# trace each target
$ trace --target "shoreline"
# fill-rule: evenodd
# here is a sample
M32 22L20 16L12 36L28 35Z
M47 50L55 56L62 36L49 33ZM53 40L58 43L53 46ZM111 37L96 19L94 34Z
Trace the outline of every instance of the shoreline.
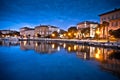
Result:
M60 42L69 43L80 44L85 45L98 47L111 48L116 48L120 49L120 42L111 42L110 40L110 42L99 40L85 40L71 39L58 39L44 38L37 38L35 39L19 39L19 41L49 41Z

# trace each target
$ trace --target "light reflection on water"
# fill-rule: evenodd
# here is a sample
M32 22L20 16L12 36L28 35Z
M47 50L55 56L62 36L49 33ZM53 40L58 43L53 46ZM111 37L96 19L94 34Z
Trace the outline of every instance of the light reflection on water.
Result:
M14 66L10 67L8 71L7 70L6 68L3 68L4 69L6 70L6 74L4 76L2 68L1 69L0 75L1 74L3 74L3 76L0 77L0 80L4 80L6 76L10 76L8 74L14 75L13 71L19 72L17 76L15 73L16 77L9 77L13 80L14 79L20 80L21 79L38 80L43 79L41 80L46 80L50 79L55 80L62 80L60 79L67 80L65 79L74 80L97 80L95 79L99 80L103 77L104 79L115 80L120 79L119 77L120 75L120 51L118 50L111 49L98 47L86 46L77 44L67 43L62 43L46 41L29 41L13 42L9 42L1 41L0 44L1 45L0 49L2 54L1 55L0 64L4 66L3 67L7 67L3 65L9 64ZM17 56L20 61L21 64L18 64L17 61L14 61L14 65L13 63L9 63L9 61L5 61L7 62L3 64L2 57L4 55L8 53L9 53L9 51L6 53L3 51L8 49L9 50L12 45L12 49L19 45L20 45L20 48L16 50L15 49L12 51L11 49L11 53L15 52L13 51L18 51L17 54L13 54L13 56L18 54L21 55L20 53L37 53L31 55L25 54L20 57ZM24 73L29 75L22 75L22 72L21 72L15 68L21 69L26 71L28 71ZM26 58L26 62L21 62L22 57L26 56L27 60ZM33 62L35 61L28 62L27 61L32 59L39 62L35 63ZM13 70L12 74L9 72L11 68L11 70ZM30 74L30 71L32 71L35 73ZM54 54L52 57L48 54ZM41 59L43 62L37 60ZM37 54L42 54L40 55L35 55ZM21 68L20 66L25 66ZM20 77L25 77L23 78L18 78ZM6 47L9 46L10 48ZM44 56L40 56L43 55L44 53ZM96 74L92 73L95 72ZM90 68L88 67L89 65L90 67ZM58 70L60 69L61 71ZM48 74L50 75L45 75ZM28 65L29 63L29 67Z

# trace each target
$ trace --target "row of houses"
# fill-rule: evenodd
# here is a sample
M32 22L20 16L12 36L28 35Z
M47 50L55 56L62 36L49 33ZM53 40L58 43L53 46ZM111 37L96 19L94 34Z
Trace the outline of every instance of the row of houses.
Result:
M105 38L108 37L109 30L115 30L120 28L120 9L115 9L113 10L99 15L100 19L100 23L89 21L84 21L77 24L76 27L78 31L76 35L76 38L90 37L94 38L96 34L101 38ZM39 36L42 37L46 37L53 33L55 31L59 32L61 30L57 27L48 25L39 25L41 26L36 26L33 30L33 28L24 27L20 29L20 34L23 38L27 38L29 37L31 38ZM96 32L96 28L100 27L99 25L104 23L105 22L109 23L110 24L106 26L108 27L103 27L98 29L98 32ZM88 33L82 33L82 30L87 29L88 27L89 29Z
M6 38L11 37L19 37L20 36L18 31L12 30L0 30L0 37Z
M84 21L77 24L76 27L78 31L76 35L77 36L75 37L80 39L84 37L90 37L94 38L96 36L96 32L97 34L100 38L104 37L108 37L109 36L108 34L109 30L115 30L120 28L120 9L115 9L113 10L99 15L100 19L100 23L89 21ZM57 28L59 27L48 25L38 25L40 26L36 26L35 28L24 27L20 28L20 37L25 39L28 38L32 39L38 37L44 37L42 38L48 37L55 31L59 33L61 33L61 29ZM1 32L0 36L2 33L2 37L8 37L12 35L12 36L16 36L16 32L18 37L19 36L19 32L10 30L0 30L0 34ZM103 24L105 22L109 23L110 24L106 26L108 27L102 27L101 29L99 25ZM81 32L85 30L83 29L89 29L87 33L83 32L85 33ZM95 29L98 28L98 30ZM63 31L64 33L64 30Z
M95 37L96 32L97 34L100 38L106 38L110 36L109 33L110 30L115 30L120 29L120 9L114 9L114 10L107 12L104 13L99 15L100 19L100 23L99 24L95 22L87 21L81 22L77 24L78 33L78 37L80 38L85 35L83 34L81 34L81 30L85 28L89 28L90 30L88 36L86 33L86 37ZM105 24L104 23L104 22L109 23L107 25ZM101 24L102 26L103 27L100 26ZM98 30L95 29L98 28Z
M20 28L20 32L21 38L27 39L28 38L32 39L37 37L41 37L44 38L48 37L55 31L59 33L61 33L61 29L58 28L58 27L47 25L40 25L38 26L34 27L36 28L30 28L26 27ZM98 25L98 23L89 21L84 21L86 22L82 22L78 24L77 24L76 28L77 26L78 31L76 35L77 38L81 38L83 35L82 36L80 30L86 28L90 28L90 32L89 35L86 36L85 34L85 37L95 37L95 29Z

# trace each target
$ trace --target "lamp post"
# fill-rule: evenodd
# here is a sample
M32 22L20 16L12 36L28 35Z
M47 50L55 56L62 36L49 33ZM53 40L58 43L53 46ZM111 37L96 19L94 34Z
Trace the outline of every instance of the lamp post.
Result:
M55 34L53 32L52 35L53 39L55 36Z
M96 34L98 35L98 39L97 39L98 41L100 34L99 36L100 32L98 27L98 31L97 29Z

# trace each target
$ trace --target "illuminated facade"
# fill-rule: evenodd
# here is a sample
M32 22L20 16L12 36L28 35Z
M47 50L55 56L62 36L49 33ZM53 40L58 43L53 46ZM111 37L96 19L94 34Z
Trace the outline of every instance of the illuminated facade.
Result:
M98 25L98 23L89 21L85 21L77 24L78 34L77 33L78 38L87 37L93 37L91 38L95 37L95 29ZM87 34L86 32L82 33L83 28L84 29L88 29L88 30Z
M108 27L108 31L111 30L115 30L120 28L120 9L115 9L113 10L99 15L100 17L100 24L101 24L105 21L109 23ZM107 36L107 27L105 27L105 31L104 35ZM103 29L101 32L102 32L101 34L101 38L103 34Z
M39 36L38 35L41 37L46 37L50 35L55 31L59 32L59 29L57 27L46 25L39 25L41 26L36 26L35 29L35 36Z
M26 38L33 39L34 37L34 29L33 28L23 27L24 28L20 28L20 34L21 38L28 39Z
M8 37L19 37L19 32L18 31L10 30L0 30L0 31L2 35L2 37L5 37L3 38Z
M35 29L35 36L38 37L44 37L48 35L49 35L49 27L45 25L39 25L41 26L36 26Z

